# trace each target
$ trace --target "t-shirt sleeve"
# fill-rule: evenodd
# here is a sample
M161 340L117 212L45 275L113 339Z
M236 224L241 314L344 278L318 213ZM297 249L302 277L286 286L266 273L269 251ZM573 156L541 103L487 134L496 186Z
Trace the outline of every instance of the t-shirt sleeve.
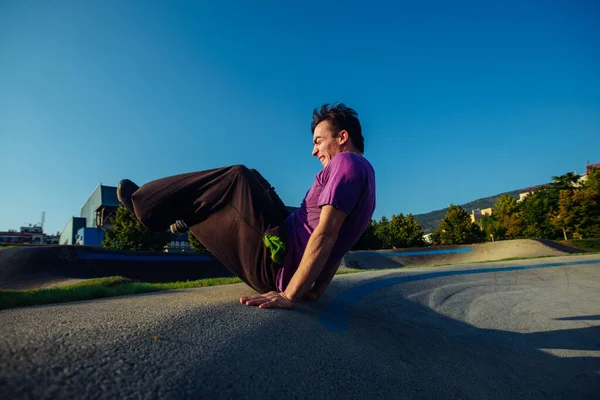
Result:
M338 209L348 214L353 210L362 192L364 184L364 175L362 170L351 158L344 155L338 155L331 160L323 174L323 189L320 194L318 203L319 207L326 205L332 205Z

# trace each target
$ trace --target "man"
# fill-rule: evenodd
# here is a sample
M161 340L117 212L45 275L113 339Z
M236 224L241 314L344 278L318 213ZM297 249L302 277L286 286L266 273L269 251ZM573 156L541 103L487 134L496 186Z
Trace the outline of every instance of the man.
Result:
M151 182L139 188L129 180L122 180L117 191L120 202L133 213L150 230L158 231L170 228L173 233L180 234L187 229L224 265L261 295L240 297L241 304L263 308L292 308L296 301L319 299L331 281L343 257L359 239L370 221L375 207L375 175L371 164L363 157L364 143L361 126L355 111L342 104L331 106L325 104L318 110L314 109L311 129L313 136L313 155L319 159L323 166L298 210L289 216L285 207L268 182L257 172L240 165L168 177Z

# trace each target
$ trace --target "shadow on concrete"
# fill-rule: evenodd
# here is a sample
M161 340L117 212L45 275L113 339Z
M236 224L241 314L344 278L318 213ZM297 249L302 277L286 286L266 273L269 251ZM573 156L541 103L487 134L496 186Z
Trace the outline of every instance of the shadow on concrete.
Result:
M281 398L304 397L309 393L311 398L471 398L504 399L526 398L577 399L597 398L600 391L600 358L590 356L558 357L540 349L600 350L600 326L535 333L521 333L479 328L445 316L421 304L396 296L390 290L373 295L376 301L360 302L354 307L348 332L330 333L320 326L315 326L315 321L326 305L301 303L294 311L265 311L279 314L276 319L261 325L262 329L241 329L210 352L217 356L209 362L202 361L202 340L203 320L220 317L217 312L209 318L205 314L192 317L196 338L185 331L174 332L170 327L191 324L189 319L163 326L174 346L191 352L190 358L198 360L190 365L182 364L181 380L172 386L181 388L183 397L214 398L256 398L273 395ZM166 369L174 360L161 360ZM271 374L252 366L265 367Z
M571 317L555 318L555 320L568 321L586 321L600 320L600 315L591 315L589 316L583 316Z
M89 246L47 246L43 247L22 247L0 250L0 289L29 289L42 287L53 282L75 279L85 279L119 275L127 278L149 282L167 282L231 276L234 275L212 256L202 261L197 253L170 253L110 251ZM101 259L107 255L121 257L121 259ZM160 257L160 261L150 261L155 257ZM145 259L131 259L131 256Z
M551 240L543 239L532 239L547 246L560 251L570 254L587 253L586 251L566 246L562 245Z

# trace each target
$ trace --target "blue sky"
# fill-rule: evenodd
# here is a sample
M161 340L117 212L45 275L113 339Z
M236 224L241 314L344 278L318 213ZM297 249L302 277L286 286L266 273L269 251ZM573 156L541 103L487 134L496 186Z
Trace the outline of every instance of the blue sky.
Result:
M571 171L584 172L586 161L600 162L600 7L597 1L510 1L356 2L267 2L47 1L7 0L0 3L0 230L17 229L24 223L38 223L42 211L46 211L46 232L61 231L71 216L76 216L97 184L115 185L125 176L141 184L168 175L241 163L261 171L288 205L298 205L322 166L311 154L311 111L325 102L343 102L357 110L363 126L367 157L377 170L377 206L374 218L401 213L417 214L549 181L551 176Z

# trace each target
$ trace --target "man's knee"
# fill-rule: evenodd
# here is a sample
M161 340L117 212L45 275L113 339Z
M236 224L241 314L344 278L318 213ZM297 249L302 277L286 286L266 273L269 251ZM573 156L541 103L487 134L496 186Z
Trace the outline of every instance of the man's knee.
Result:
M255 169L250 169L244 165L239 164L232 166L232 170L234 174L243 176L247 179L257 179L261 184L263 186L267 189L271 186L266 179Z
M249 176L250 175L252 174L251 170L244 165L240 164L236 164L238 165L234 165L231 167L231 171L236 174Z

